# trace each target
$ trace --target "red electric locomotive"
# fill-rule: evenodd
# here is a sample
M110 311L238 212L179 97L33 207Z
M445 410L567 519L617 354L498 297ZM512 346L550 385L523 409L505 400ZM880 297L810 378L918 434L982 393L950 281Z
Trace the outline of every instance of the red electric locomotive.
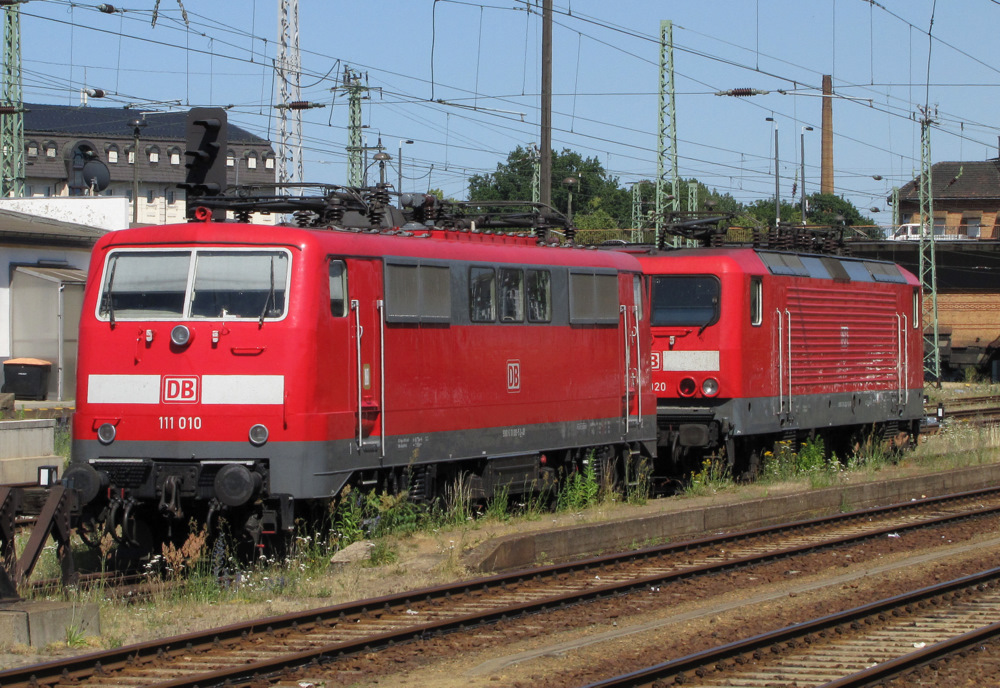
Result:
M64 481L81 492L84 522L147 544L187 533L190 518L214 524L220 516L258 542L262 534L290 532L296 517L326 503L348 484L410 491L414 498L431 499L460 474L480 497L504 488L516 495L593 456L604 472L655 452L656 409L650 381L649 324L638 260L628 254L541 245L532 237L427 228L412 233L278 227L241 223L193 222L187 224L130 229L105 235L94 248L81 321L77 406L73 424L73 459Z
M916 437L922 413L922 333L920 325L920 287L914 276L893 263L828 255L814 255L747 248L697 248L693 249L629 251L639 258L651 289L652 382L658 405L659 459L674 475L697 464L706 454L724 455L737 472L756 473L763 452L779 440L799 441L817 434L843 458L860 432L876 430L889 439L901 432Z

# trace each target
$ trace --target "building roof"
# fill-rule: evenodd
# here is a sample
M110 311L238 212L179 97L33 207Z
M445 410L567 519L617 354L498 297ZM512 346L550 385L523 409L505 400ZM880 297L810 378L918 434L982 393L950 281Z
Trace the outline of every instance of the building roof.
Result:
M934 200L985 200L1000 199L1000 159L992 159L987 161L939 162L932 165L931 174L931 189ZM901 201L919 202L918 179L914 179L900 188L899 197Z
M68 222L44 218L8 210L0 210L0 244L21 244L57 246L92 247L100 237L105 234L106 230Z
M34 104L25 104L24 123L25 135L46 133L69 136L85 136L111 138L132 138L134 129L133 120L144 119L147 125L141 129L142 140L157 139L168 139L184 141L186 137L187 112L148 112L144 114L134 109ZM233 143L267 144L266 140L230 123L228 127L228 141Z

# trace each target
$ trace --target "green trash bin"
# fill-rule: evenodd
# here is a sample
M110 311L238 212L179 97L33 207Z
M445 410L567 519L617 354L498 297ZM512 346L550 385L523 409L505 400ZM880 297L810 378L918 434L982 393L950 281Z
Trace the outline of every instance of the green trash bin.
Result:
M52 363L48 361L31 358L15 358L4 361L4 380L1 391L5 393L14 393L16 399L45 400L47 396L48 381Z

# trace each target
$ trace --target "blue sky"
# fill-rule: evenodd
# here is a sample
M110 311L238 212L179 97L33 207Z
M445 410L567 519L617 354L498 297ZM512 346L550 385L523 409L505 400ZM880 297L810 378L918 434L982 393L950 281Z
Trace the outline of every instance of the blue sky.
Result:
M699 2L554 0L553 146L596 158L624 185L656 176L660 20L673 21L679 173L747 202L774 195L772 115L778 123L781 193L788 200L799 171L801 127L815 127L805 133L806 191L818 190L822 74L834 76L835 190L885 224L890 221L885 199L891 188L911 179L920 159L919 107L928 102L938 113L932 139L932 160L982 160L998 156L1000 73L993 49L1000 12L998 0L848 0L703 0ZM369 2L299 0L303 99L327 105L303 113L305 181L346 183L347 100L332 90L346 65L363 74L372 90L363 110L367 146L382 142L393 159L389 178L396 180L399 140L414 140L403 146L403 191L441 188L449 197L464 198L469 175L493 171L516 146L529 146L539 140L541 0L373 0ZM79 105L81 87L104 88L112 95L90 106L136 105L137 109L231 105L230 121L270 139L276 139L278 90L272 66L277 50L277 0L183 0L189 23L183 21L178 0L161 0L155 28L151 24L154 0L133 0L111 15L97 11L97 3L34 0L22 5L22 53L25 101ZM750 98L718 97L714 92L741 86L771 92Z

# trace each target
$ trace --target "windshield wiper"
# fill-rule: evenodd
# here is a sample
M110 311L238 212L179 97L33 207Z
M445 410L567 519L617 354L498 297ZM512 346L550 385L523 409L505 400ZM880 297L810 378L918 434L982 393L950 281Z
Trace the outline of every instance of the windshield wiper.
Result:
M274 302L275 296L274 260L274 256L272 254L270 261L270 287L268 295L265 300L264 305L259 317L259 328L261 328L263 324L265 316L268 310L268 304Z
M110 271L107 288L106 287L105 297L107 301L107 309L109 320L110 328L114 329L116 324L114 311L113 294L113 286L118 259L115 257Z

